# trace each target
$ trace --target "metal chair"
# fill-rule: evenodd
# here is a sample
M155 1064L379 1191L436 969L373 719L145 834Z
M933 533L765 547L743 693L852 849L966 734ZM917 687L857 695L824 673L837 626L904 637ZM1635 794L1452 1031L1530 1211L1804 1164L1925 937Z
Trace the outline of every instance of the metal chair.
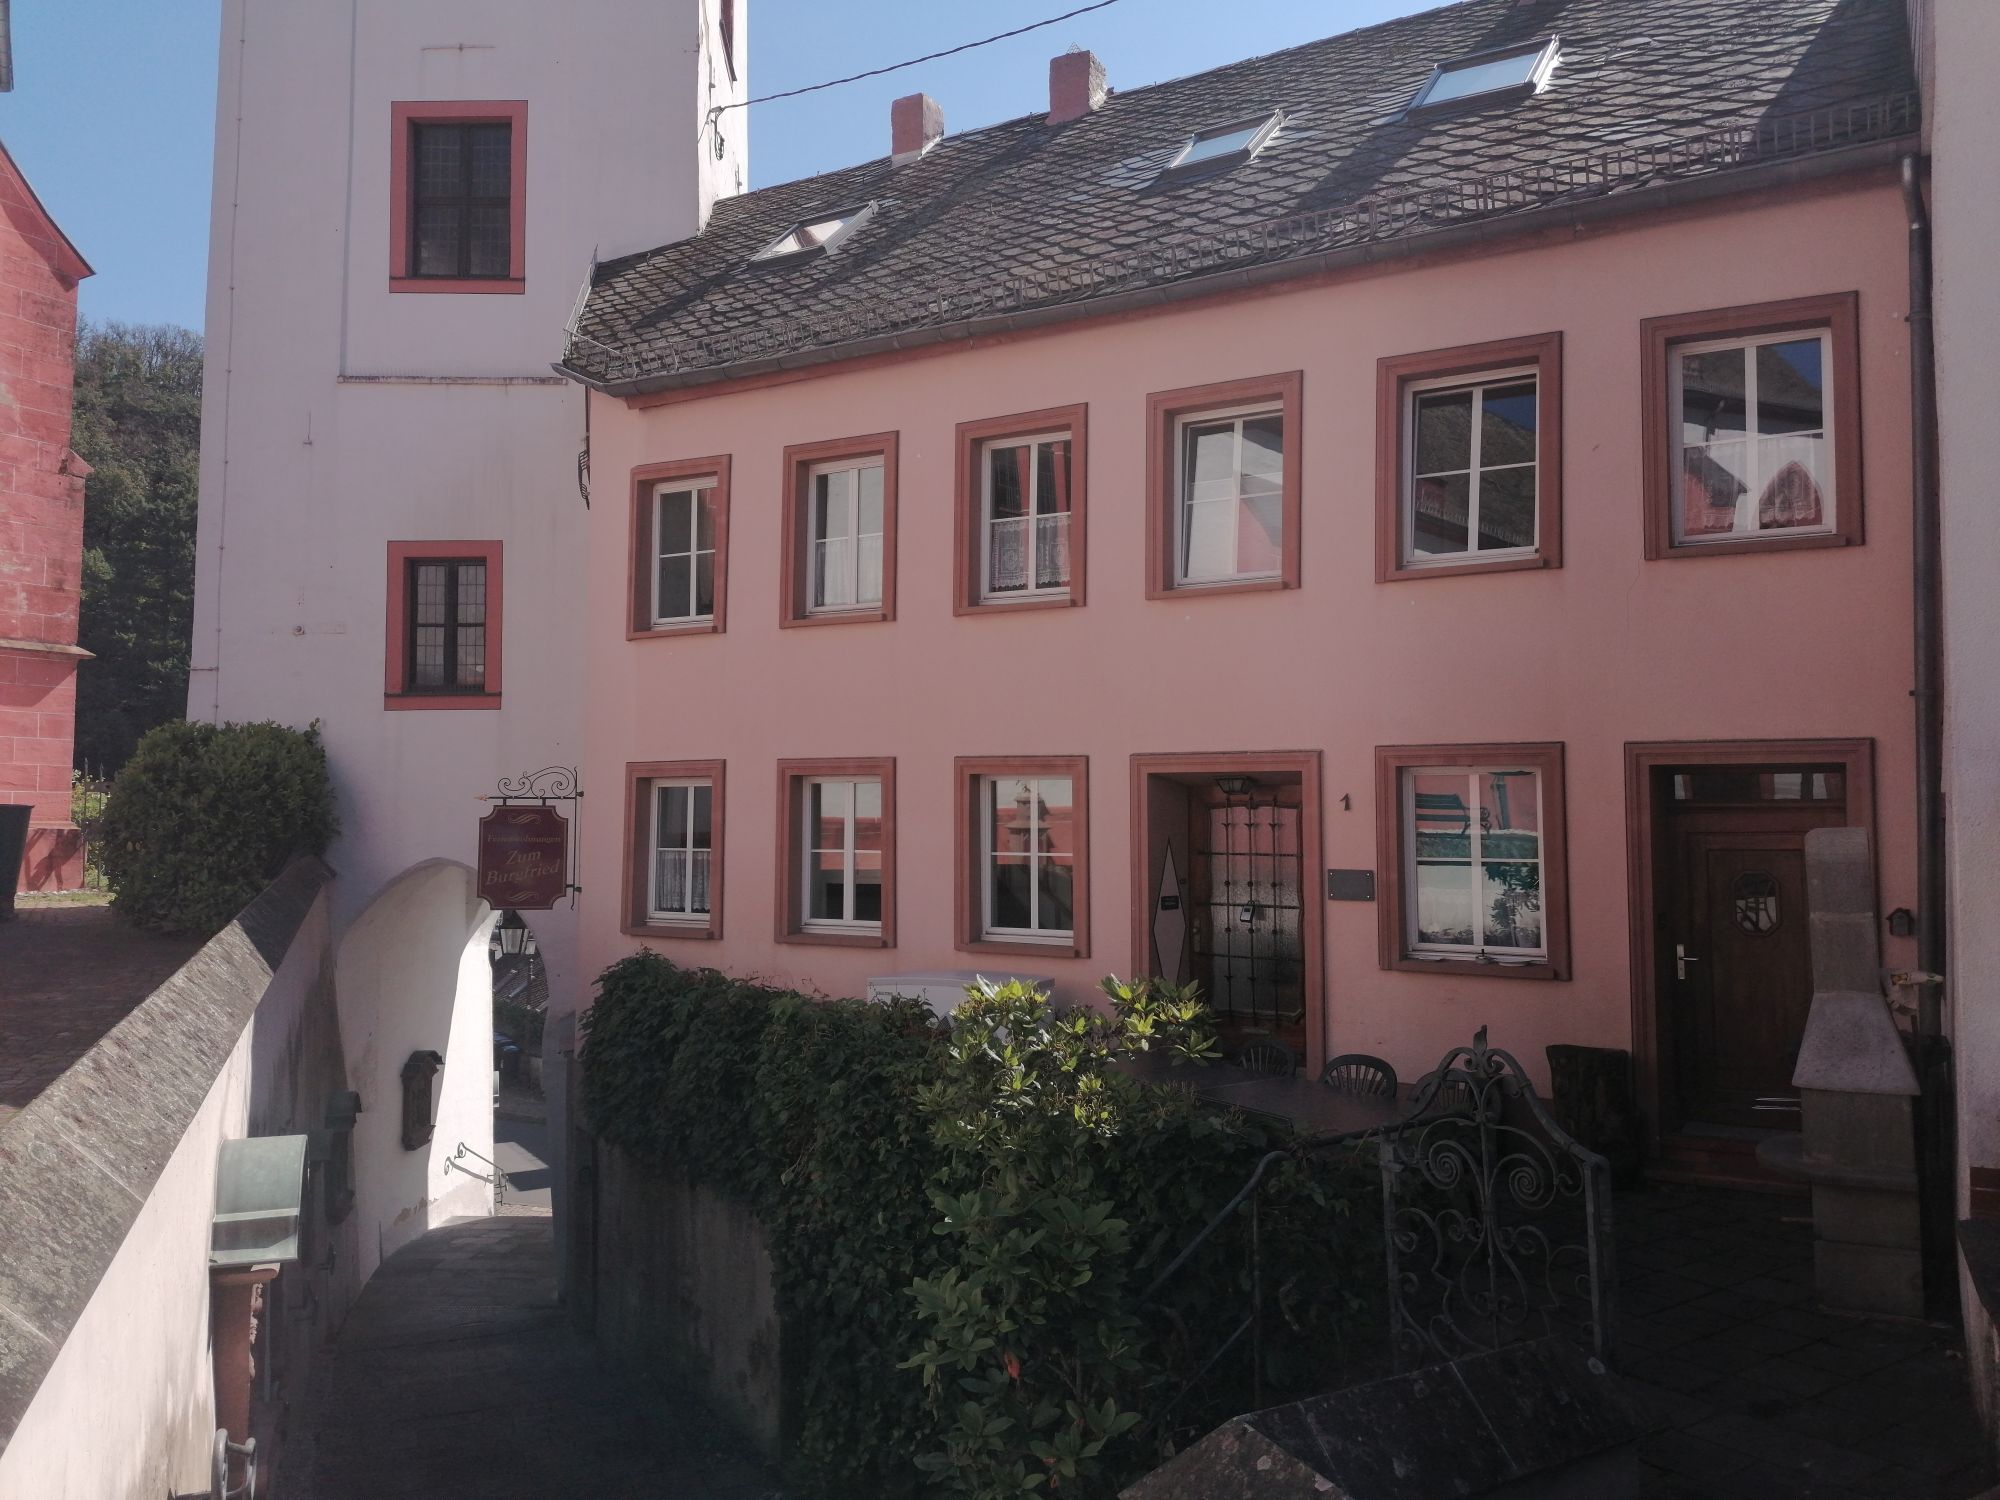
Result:
M1298 1060L1289 1047L1273 1038L1263 1037L1245 1044L1236 1055L1236 1065L1246 1072L1257 1076L1289 1076L1296 1072L1299 1065Z
M1397 1076L1392 1066L1382 1059L1367 1054L1344 1054L1330 1059L1325 1065L1319 1079L1323 1086L1337 1093L1364 1096L1395 1096L1398 1088Z

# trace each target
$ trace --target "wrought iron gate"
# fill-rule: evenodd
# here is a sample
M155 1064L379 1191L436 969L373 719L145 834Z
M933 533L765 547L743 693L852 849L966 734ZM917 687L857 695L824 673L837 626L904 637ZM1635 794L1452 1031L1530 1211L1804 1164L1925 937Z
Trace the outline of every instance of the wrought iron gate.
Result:
M1200 831L1191 872L1194 900L1191 952L1196 975L1217 1015L1249 1025L1296 1025L1304 1017L1300 809L1264 791L1207 807L1197 825Z

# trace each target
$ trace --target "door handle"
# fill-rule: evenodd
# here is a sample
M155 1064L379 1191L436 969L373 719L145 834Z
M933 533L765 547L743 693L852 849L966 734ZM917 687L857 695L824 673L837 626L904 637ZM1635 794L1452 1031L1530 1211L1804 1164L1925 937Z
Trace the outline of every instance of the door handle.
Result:
M1685 944L1676 943L1675 948L1676 978L1684 981L1687 977L1687 964L1700 961L1696 957L1687 953Z

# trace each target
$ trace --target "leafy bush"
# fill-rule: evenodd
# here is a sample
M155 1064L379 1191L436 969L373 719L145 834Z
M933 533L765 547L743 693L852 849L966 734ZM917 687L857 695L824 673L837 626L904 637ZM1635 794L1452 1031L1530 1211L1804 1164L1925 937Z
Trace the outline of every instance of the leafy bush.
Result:
M607 969L584 1025L584 1107L597 1134L655 1170L678 1169L749 1206L765 1225L793 1370L800 1382L799 1483L814 1493L892 1497L951 1494L987 1499L1041 1491L1106 1497L1158 1462L1173 1433L1198 1430L1252 1404L1241 1360L1214 1375L1185 1409L1174 1408L1190 1375L1243 1318L1249 1288L1243 1238L1222 1233L1174 1279L1170 1310L1143 1305L1148 1285L1245 1182L1274 1142L1254 1121L1199 1106L1190 1091L1140 1082L1112 1064L1157 1048L1191 1060L1212 1052L1205 1009L1191 988L1106 982L1109 1010L1064 1009L1022 985L981 986L942 1029L919 1004L812 1000L639 954ZM1266 1354L1293 1358L1299 1382L1325 1382L1355 1312L1345 1263L1380 1265L1379 1240L1355 1233L1346 1208L1356 1184L1343 1164L1300 1161L1283 1164L1261 1209L1274 1330Z
M273 723L225 724L174 722L149 730L115 782L103 814L99 835L104 872L121 915L140 926L160 931L211 934L226 925L297 853L322 854L338 830L330 778L316 723L303 732Z

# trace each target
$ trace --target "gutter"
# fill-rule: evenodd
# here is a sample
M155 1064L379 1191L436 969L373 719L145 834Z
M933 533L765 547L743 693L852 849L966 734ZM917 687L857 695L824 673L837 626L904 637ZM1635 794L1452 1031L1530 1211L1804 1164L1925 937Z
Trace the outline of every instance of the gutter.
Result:
M1917 1128L1920 1229L1927 1313L1935 1319L1955 1316L1957 1305L1955 1121L1951 1047L1943 1027L1943 989L1947 962L1945 836L1942 784L1943 701L1942 678L1941 520L1936 471L1937 420L1930 223L1916 154L1904 154L1898 166L1908 225L1914 684L1917 844L1917 1015L1914 1041L1920 1089Z
M1610 193L1575 204L1560 204L1394 239L1350 246L1126 292L848 341L735 363L614 380L590 376L560 360L551 365L558 374L608 396L624 399L831 364L876 354L904 351L1123 312L1153 308L1328 272L1397 261L1550 229L1574 228L1660 209L1702 204L1729 197L1895 167L1911 150L1907 138L1891 139L1750 168L1721 171L1645 189Z

